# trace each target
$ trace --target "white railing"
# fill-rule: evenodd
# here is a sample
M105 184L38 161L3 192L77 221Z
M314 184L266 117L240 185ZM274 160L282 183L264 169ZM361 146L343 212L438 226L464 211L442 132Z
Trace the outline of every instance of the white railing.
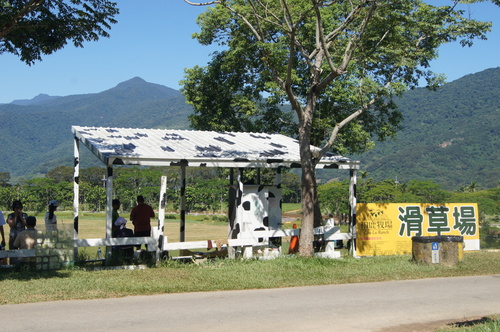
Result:
M186 250L199 249L216 248L218 240L211 240L180 242L169 242L167 237L159 234L157 229L153 228L152 237L105 238L103 239L96 238L90 239L73 239L73 249L76 254L79 247L106 247L110 248L115 246L132 245L130 246L146 245L149 252L156 252L158 261L162 251ZM286 230L260 230L249 233L246 238L234 239L228 239L222 244L232 247L240 247L263 246L262 239L268 239L274 237L281 237L300 236L300 229L288 229ZM44 257L48 255L60 255L67 254L68 248L64 249L59 249L55 248L49 248L2 250L0 252L0 259L7 258L13 258ZM338 227L327 228L323 227L314 228L314 235L323 235L323 239L327 242L339 240L348 240L352 239L351 233L341 233Z

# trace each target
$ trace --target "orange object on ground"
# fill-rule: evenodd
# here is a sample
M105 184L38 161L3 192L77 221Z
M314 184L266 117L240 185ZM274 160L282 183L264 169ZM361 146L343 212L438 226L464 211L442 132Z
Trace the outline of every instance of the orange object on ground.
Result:
M299 246L298 240L298 236L292 236L290 242L289 250L289 254L294 254L298 252L298 244ZM297 228L296 224L294 224L293 227L293 229L295 229Z

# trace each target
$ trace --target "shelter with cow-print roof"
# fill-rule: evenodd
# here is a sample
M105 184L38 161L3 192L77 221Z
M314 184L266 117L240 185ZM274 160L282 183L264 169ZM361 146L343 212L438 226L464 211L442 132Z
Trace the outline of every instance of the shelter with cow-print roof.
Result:
M185 199L182 194L185 190L186 167L219 167L231 169L230 185L228 245L230 256L234 256L236 248L242 248L242 254L246 257L251 257L255 246L279 247L281 237L300 234L300 229L282 230L281 225L281 168L301 168L298 140L279 134L153 129L89 127L73 126L74 144L74 228L78 233L80 144L86 147L107 167L106 178L107 212L106 239L77 240L77 246L107 246L128 243L147 243L157 251L157 258L163 251L201 248L207 246L207 241L184 242L184 233L185 225ZM168 243L163 235L166 181L161 179L159 219L157 227L153 227L152 238L111 239L111 214L113 179L113 168L121 165L160 166L179 167L181 180L180 219L180 243ZM359 168L359 162L328 152L317 164L317 168L331 168L349 171L351 180L350 191L350 234L340 235L338 229L330 230L330 239L346 239L355 236L356 200L355 190L356 180L356 172ZM249 185L243 184L244 168L276 168L276 183L272 185L263 185L259 183ZM316 233L327 234L328 230L315 230Z

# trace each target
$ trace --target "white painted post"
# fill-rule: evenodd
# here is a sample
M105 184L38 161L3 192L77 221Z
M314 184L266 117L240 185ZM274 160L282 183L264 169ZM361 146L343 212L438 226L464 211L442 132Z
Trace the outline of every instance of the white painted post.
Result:
M276 187L281 193L282 179L282 169L283 168L280 167L276 168L276 175L275 173L276 180L275 178L276 183ZM279 242L280 244L278 249L281 256L282 250L282 238L279 238ZM281 195L280 200L278 203L280 208L280 212L282 213L281 208L282 208L281 204L281 200L282 196ZM279 228L282 229L282 217L281 219ZM271 216L271 211L269 211L269 219Z
M106 189L106 198L107 196L106 203L106 238L111 238L112 236L112 195L113 173L113 169L112 165L107 167L106 178Z
M181 184L180 209L181 209L180 214L180 242L185 242L185 224L186 194L185 192L186 188L186 166L182 165L180 169Z
M113 177L113 165L107 166L106 179L106 198L107 196L106 203L106 238L112 238L112 203L113 197L112 199ZM108 246L106 249L106 259L109 259L111 257L112 247Z
M159 230L161 235L162 234L164 233L164 227L165 211L167 203L166 193L167 185L167 176L162 176L161 179L160 195L159 208L158 230Z
M253 254L253 247L250 245L249 247L248 245L243 247L243 258L248 259L252 258Z
M231 215L230 213L232 205L235 209L234 213L236 214L237 213L236 208L238 207L234 204L235 202L228 201L228 208L229 206L228 213L228 238L231 238L232 231L231 226ZM228 258L233 259L235 258L236 252L235 247L228 245ZM229 177L230 187L232 188L234 184L234 168L231 168ZM228 195L228 198L231 199L231 195ZM234 196L235 200L237 199L236 195ZM234 221L236 221L237 220L236 216Z
M238 168L237 183L238 188L236 197L237 201L241 202L243 195L244 185L243 181L244 175L244 168ZM239 206L236 212L237 216L236 219L240 224L240 233L237 238L241 238L242 234L246 234L248 232L247 225L243 223L242 208L243 207ZM248 245L242 247L242 253L244 258L251 258L253 253L253 247Z
M350 199L349 198L350 204L350 223L349 221L350 232L352 236L351 243L350 251L353 257L357 257L356 246L356 208L357 204L356 189L356 179L357 171L354 169L350 169L350 185L349 189Z
M163 242L166 241L166 237L164 235L164 229L165 211L167 204L166 190L167 188L167 179L166 175L161 177L161 182L159 204L159 208L158 231L159 234L158 239L158 243L156 255L156 260L159 261L162 250L163 250L164 244Z
M75 135L74 140L74 199L73 201L74 219L73 223L74 227L74 240L78 240L78 230L79 208L79 158L80 160L79 153L79 140ZM79 247L75 246L74 251L74 258L76 261L78 254L78 248Z

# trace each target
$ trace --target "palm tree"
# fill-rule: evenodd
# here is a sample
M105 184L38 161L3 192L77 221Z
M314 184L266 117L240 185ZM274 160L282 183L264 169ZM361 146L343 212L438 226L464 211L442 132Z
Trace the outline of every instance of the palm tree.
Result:
M470 192L476 192L476 191L479 187L477 183L475 182L471 182L467 187L467 191Z

